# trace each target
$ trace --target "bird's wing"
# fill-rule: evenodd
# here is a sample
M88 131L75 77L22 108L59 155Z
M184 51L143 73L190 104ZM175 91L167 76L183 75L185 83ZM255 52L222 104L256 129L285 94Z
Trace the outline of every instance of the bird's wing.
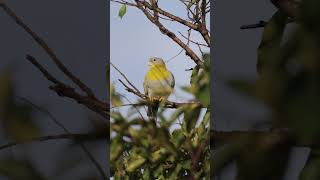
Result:
M172 79L171 83L170 84L171 88L174 88L175 84L175 79L172 73L170 72Z

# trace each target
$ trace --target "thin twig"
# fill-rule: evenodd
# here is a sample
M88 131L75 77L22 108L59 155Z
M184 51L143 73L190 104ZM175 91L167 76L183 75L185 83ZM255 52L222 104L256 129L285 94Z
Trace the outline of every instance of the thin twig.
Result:
M134 88L137 92L141 92L138 90L139 89L135 87L123 73L114 65L112 65L114 64L110 62L110 64L111 64L114 69L115 67L115 71L116 69L118 73L119 72L122 77L125 78L125 79L132 88Z
M169 62L181 54L184 50L183 48L178 52L179 53L168 60L165 62L168 63ZM187 47L188 45L189 47L191 33L191 29L188 30Z
M164 107L167 108L177 108L182 106L191 105L197 104L198 105L202 107L201 103L199 102L192 102L182 103L174 102L166 100L164 103ZM118 79L121 84L125 87L127 91L134 94L144 100L144 101L140 103L146 103L146 105L148 101L148 97L144 94L138 92L131 88L122 81L123 80Z
M158 12L158 13L163 15L169 18L174 20L175 21L184 25L195 30L199 27L197 25L183 19L168 12L164 10L159 8L160 7L154 7L149 3L147 1L143 1L135 0L137 4L138 8L139 6L142 7L138 4L140 4L150 9L151 10Z
M133 106L140 116L143 121L145 121L145 119L140 111L137 107L138 106L133 105L135 106ZM127 100L130 104L134 104L129 100L130 99L125 96L121 94L121 96ZM147 111L147 110L146 109L146 111Z
M95 97L91 89L82 82L74 75L69 71L59 59L55 53L43 39L32 30L29 26L25 24L21 18L17 16L15 12L4 3L4 4L0 6L2 7L5 12L21 27L31 36L34 40L48 55L61 71L71 80L81 89L85 92L88 96Z
M20 99L34 107L41 112L48 115L51 120L58 126L63 129L66 133L73 137L72 139L75 140L76 137L59 121L54 115L47 110L39 106L38 106L29 100L25 98L21 97L18 98ZM101 166L91 153L87 147L80 141L75 141L76 143L80 145L81 148L85 153L93 164L97 169L103 178L107 180L108 179L104 172L103 168Z
M198 45L208 47L210 47L206 44L205 44L197 42L194 41L189 38L189 39L184 35L180 32L178 32L182 37L190 41L190 42L195 44Z
M111 0L109 1L113 2L125 5L132 6L136 6L136 4L125 1Z
M258 28L262 28L269 22L263 21L262 20L260 21L259 22L255 24L251 24L245 25L240 26L240 29L253 29ZM288 18L287 23L292 23L296 21L293 19L289 19Z
M259 21L259 22L255 24L243 25L239 28L241 29L249 29L260 28L264 27L267 23L266 21Z
M6 144L0 146L0 150L1 150L12 147L18 145L34 142L39 141L57 140L58 139L68 139L72 140L79 141L83 139L92 138L108 138L108 136L107 134L101 135L103 134L90 133L88 134L66 134L52 135L37 137L32 138L23 140L24 141L16 141L10 142Z
M55 86L50 86L49 88L57 93L59 96L66 97L73 99L79 103L84 105L88 108L97 113L103 117L108 121L109 121L109 104L107 103L102 102L97 99L87 96L82 95L76 92L75 89L61 82L55 78L31 55L27 55L26 58L42 73L45 78L55 84L53 85Z
M113 106L109 109L114 109L123 107L132 106L143 106L146 104L136 103L130 103L128 104L124 104L116 106Z
M188 44L183 43L174 33L170 31L161 23L149 13L148 12L144 7L144 4L146 4L141 2L137 0L136 0L138 7L146 16L150 21L151 22L158 27L161 32L166 35L179 45L181 48L185 49L186 53L195 63L201 67L204 67L204 64L199 57L195 54L193 50L186 45Z

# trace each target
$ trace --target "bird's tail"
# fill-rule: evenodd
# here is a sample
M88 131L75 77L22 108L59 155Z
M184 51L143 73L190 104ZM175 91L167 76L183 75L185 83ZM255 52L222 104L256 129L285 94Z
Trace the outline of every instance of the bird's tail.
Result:
M156 121L157 117L157 112L159 107L159 103L158 101L154 101L151 103L150 104L147 109L147 114L150 119L151 120L152 120Z

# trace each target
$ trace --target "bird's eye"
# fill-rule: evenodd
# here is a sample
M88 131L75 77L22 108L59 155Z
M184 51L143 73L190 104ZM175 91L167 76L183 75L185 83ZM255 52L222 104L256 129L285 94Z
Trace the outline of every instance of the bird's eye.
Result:
M153 61L156 61L154 58Z

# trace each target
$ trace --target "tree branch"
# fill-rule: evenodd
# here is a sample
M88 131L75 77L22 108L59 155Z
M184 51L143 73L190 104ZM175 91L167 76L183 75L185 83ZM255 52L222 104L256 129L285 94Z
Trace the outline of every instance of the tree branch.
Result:
M0 146L0 150L19 145L34 142L39 142L51 140L63 139L67 139L77 141L79 141L87 139L96 139L105 138L109 138L109 136L107 133L103 134L91 133L87 133L89 134L66 134L52 135L37 137L32 138L23 140L24 141L16 141L10 142L6 144Z
M151 10L158 12L160 14L173 20L190 28L196 30L198 29L198 25L194 24L191 22L185 20L168 12L163 10L156 6L152 6L151 4L146 1L140 1L136 0L138 6L135 7L138 7L139 5L139 4L144 6Z
M251 24L245 25L240 26L240 29L251 29L260 28L264 27L267 23L266 21L261 21L263 20L259 21L259 22L255 24Z
M255 24L244 25L240 26L240 29L253 29L258 28L262 28L269 22L263 21L262 20L257 23ZM295 22L295 20L291 18L287 20L287 23L291 23Z
M146 95L136 91L135 90L131 88L122 81L123 80L118 79L121 84L125 87L127 91L134 94L142 99L144 99L142 100L144 101L139 104L143 104L147 105L149 101L148 97ZM182 103L174 102L166 100L164 103L164 107L167 108L178 108L182 106L196 104L200 105L202 108L202 104L201 106L200 102L194 102Z
M61 82L52 76L33 56L29 55L25 56L44 76L47 80L51 81L54 85L48 88L56 92L59 96L64 97L68 97L75 100L76 101L80 104L84 105L88 108L97 113L103 117L109 122L109 104L107 103L102 102L97 99L90 96L85 96L80 94L75 91L75 89Z
M63 129L66 133L72 136L73 136L73 134L52 114L47 110L41 107L36 105L27 99L25 98L20 97L20 99L26 102L32 106L34 107L41 112L42 112L48 115L51 120L58 126ZM85 144L80 141L75 141L81 148L88 157L93 164L97 169L101 175L105 180L107 180L107 176L105 174L103 169L96 159L94 157L89 150L85 145ZM74 136L73 139L77 138Z
M43 39L33 31L32 30L29 26L25 24L21 18L17 16L15 12L11 9L4 3L0 5L6 13L21 27L31 36L34 40L48 55L60 70L71 80L82 90L89 96L93 98L95 98L95 97L91 89L88 87L69 71L59 59L55 53Z
M157 26L162 33L166 35L179 45L182 48L186 51L186 55L188 55L195 63L201 67L204 67L204 64L200 59L194 52L192 49L191 49L177 37L174 33L170 31L166 28L163 25L159 20L154 17L143 7L145 5L141 1L135 0L137 4L137 6L146 16L151 22Z
M198 30L201 34L204 39L209 47L211 46L211 42L209 32L207 29L206 24L206 0L202 0L201 5L201 22L198 28Z

